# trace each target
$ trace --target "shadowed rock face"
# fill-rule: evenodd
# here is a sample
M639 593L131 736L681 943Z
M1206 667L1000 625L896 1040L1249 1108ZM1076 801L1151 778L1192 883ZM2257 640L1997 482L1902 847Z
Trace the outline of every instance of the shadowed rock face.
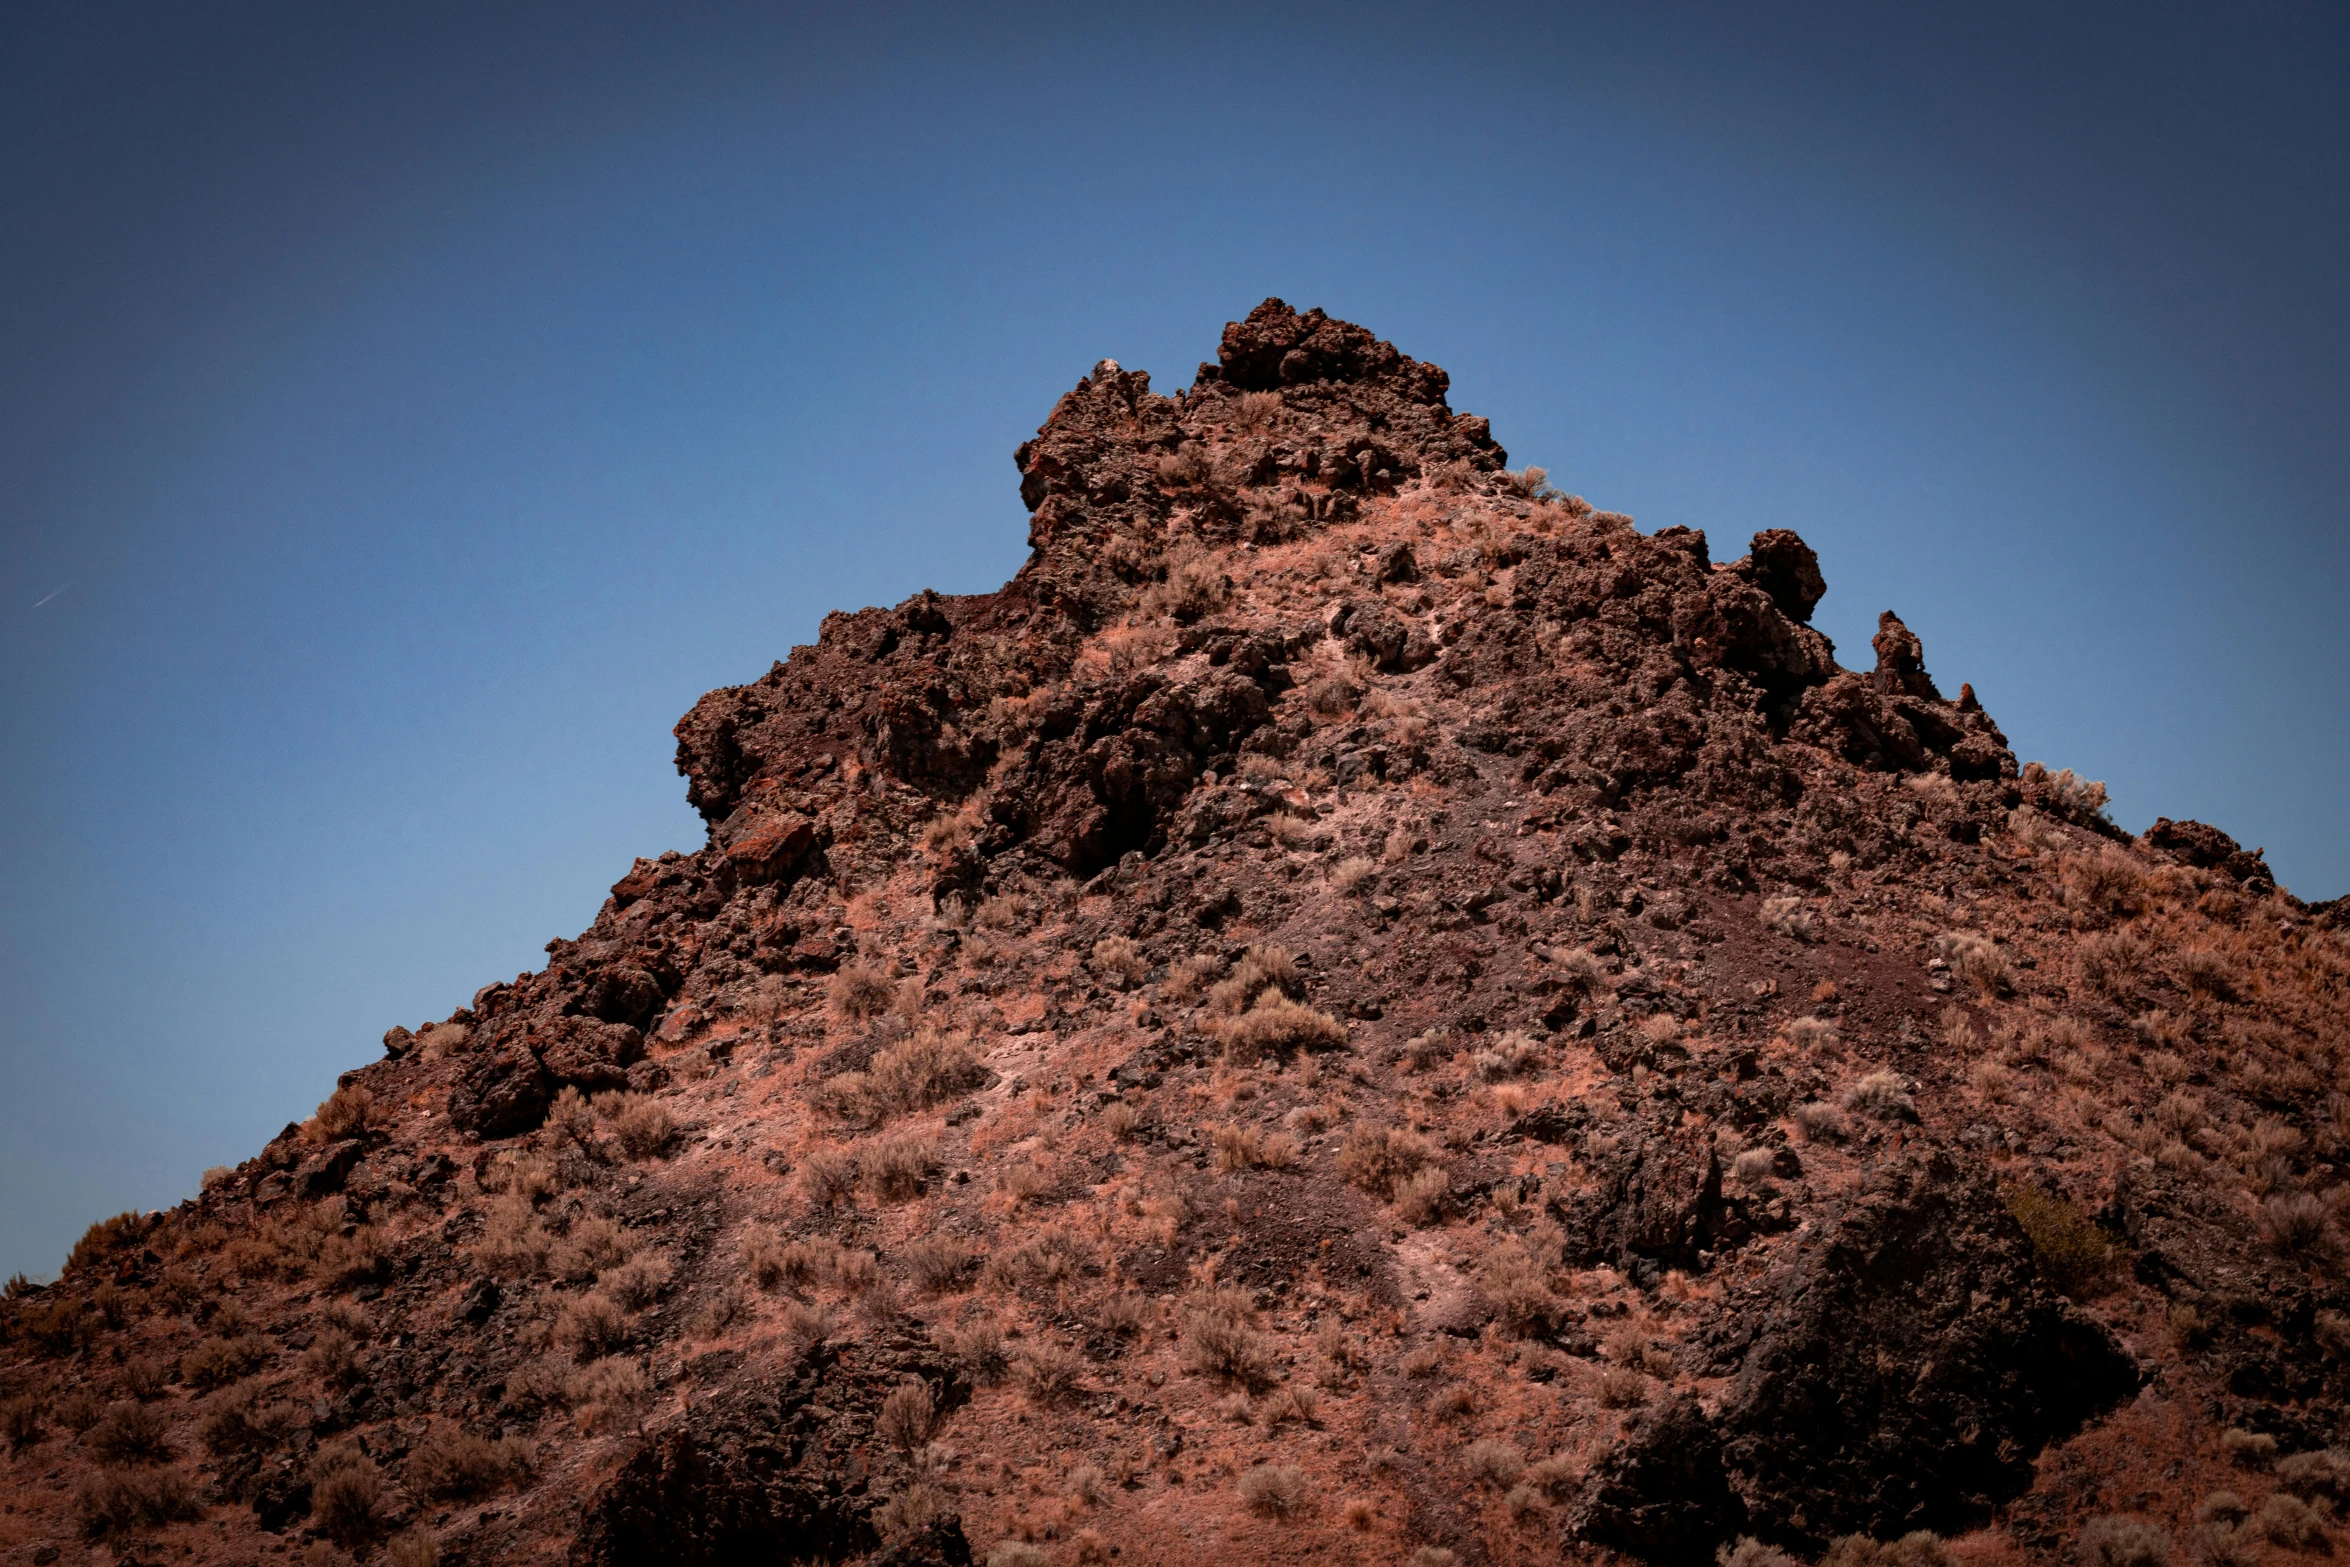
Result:
M1754 1323L1731 1389L1712 1418L1683 1400L1630 1436L1596 1471L1570 1523L1577 1537L1660 1560L1701 1560L1733 1532L1750 1532L1808 1551L1848 1532L1891 1538L1920 1529L1952 1534L1976 1526L2031 1484L2036 1453L2136 1391L2138 1370L2110 1333L2046 1289L2036 1278L2030 1244L1985 1177L1938 1153L1893 1165L1783 1265L1773 1300Z
M969 1383L930 1355L918 1339L882 1344L882 1356L818 1349L776 1380L743 1379L652 1434L590 1498L570 1559L573 1567L748 1567L780 1561L840 1560L873 1551L880 1543L858 1473L869 1466L858 1455L887 1440L876 1428L880 1405L891 1390L915 1381L930 1390L934 1408L950 1411L969 1399ZM940 1519L929 1537L900 1540L892 1562L967 1563L970 1555L956 1519Z
M2103 819L2101 786L2018 760L1968 685L1946 701L1916 632L1887 612L1859 671L1810 623L1828 585L1814 552L1764 506L1734 560L1689 527L1649 532L1519 471L1445 378L1359 327L1266 300L1175 394L1104 360L1015 453L1032 553L1001 591L842 612L755 680L709 692L675 726L676 758L707 843L630 864L584 931L432 1025L395 1027L329 1103L174 1210L95 1226L57 1283L0 1299L0 1557L252 1563L300 1549L470 1567L836 1562L1408 1560L1425 1545L1477 1564L1612 1553L1695 1565L1743 1534L1808 1553L1845 1534L1989 1528L1988 1554L2069 1563L2090 1519L2127 1507L2187 1538L2205 1493L2275 1483L2227 1464L2218 1433L2235 1426L2312 1455L2342 1441L2350 1383L2338 1172L2350 1166L2350 957L2343 904L2301 905L2225 832L2167 817L2133 841Z

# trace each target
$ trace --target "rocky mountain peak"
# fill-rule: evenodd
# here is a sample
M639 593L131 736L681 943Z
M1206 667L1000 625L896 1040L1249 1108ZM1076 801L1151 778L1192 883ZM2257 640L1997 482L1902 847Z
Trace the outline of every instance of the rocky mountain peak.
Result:
M708 841L632 864L584 932L435 1023L397 1027L319 1110L174 1210L94 1225L55 1285L13 1284L0 1315L0 1403L12 1448L0 1551L41 1563L100 1547L137 1560L649 1563L1392 1559L1422 1566L1578 1557L1915 1567L2006 1558L2241 1562L2322 1545L2350 1485L2341 1428L2350 1324L2339 1223L2350 964L2338 906L2299 903L2224 831L2167 817L2135 840L2105 818L2102 786L2017 758L1969 685L1944 699L1916 634L1888 610L1859 672L1809 622L1827 584L1813 549L1775 525L1726 562L1691 528L1647 532L1508 462L1483 419L1450 409L1447 377L1354 325L1266 300L1175 395L1105 359L1015 454L1033 552L1001 591L839 613L759 678L709 693L676 725L677 764Z

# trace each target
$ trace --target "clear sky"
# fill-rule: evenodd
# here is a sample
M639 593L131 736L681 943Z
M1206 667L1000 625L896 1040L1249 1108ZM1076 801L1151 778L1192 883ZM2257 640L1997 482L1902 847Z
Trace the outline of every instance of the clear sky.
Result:
M1702 526L1728 557L1760 526L1794 526L1819 549L1830 588L1819 622L1860 665L1879 609L1903 614L1947 688L1969 679L2023 754L2107 780L2123 824L2194 815L2261 846L2292 889L2314 899L2350 888L2344 717L2350 656L2350 27L2339 7L2246 5L1025 7L910 7L76 3L0 10L0 734L0 1270L48 1275L90 1218L174 1201L311 1107L390 1025L440 1016L584 925L633 855L698 846L667 729L704 689L756 676L835 608L997 586L1023 558L1012 447L1105 354L1179 388L1231 320L1269 294L1354 319L1452 373L1454 406L1488 415L1513 458L1645 526Z

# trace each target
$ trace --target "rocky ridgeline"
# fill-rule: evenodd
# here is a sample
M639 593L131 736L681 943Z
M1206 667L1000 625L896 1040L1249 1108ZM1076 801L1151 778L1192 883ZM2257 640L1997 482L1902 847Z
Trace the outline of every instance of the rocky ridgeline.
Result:
M1001 592L840 614L757 681L709 694L678 724L678 767L710 831L703 850L636 862L583 934L434 1025L396 1029L318 1112L175 1210L96 1225L53 1286L11 1285L0 1357L6 1560L521 1562L1390 1560L1423 1566L1623 1553L1657 1562L2090 1558L2112 1567L2322 1550L2350 1477L2340 1433L2350 1340L2337 1214L2350 1104L2339 1092L2349 960L2338 906L2304 906L2217 829L2167 819L2134 841L2106 822L2099 786L2018 762L1968 687L1944 697L1912 632L1884 614L1866 673L1843 668L1809 618L1827 586L1798 534L1768 526L1731 562L1683 527L1647 535L1507 462L1484 420L1449 409L1446 376L1351 325L1267 301L1172 398L1105 360L1017 453L1033 553Z

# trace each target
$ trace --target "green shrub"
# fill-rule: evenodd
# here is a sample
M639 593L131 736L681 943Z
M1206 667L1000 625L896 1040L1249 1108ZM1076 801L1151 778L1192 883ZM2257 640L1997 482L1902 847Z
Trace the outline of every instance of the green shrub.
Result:
M2032 1187L2018 1186L2007 1194L2007 1205L2031 1243L2035 1264L2041 1278L2060 1293L2077 1300L2090 1298L2112 1288L2119 1261L2113 1243L2066 1200Z

